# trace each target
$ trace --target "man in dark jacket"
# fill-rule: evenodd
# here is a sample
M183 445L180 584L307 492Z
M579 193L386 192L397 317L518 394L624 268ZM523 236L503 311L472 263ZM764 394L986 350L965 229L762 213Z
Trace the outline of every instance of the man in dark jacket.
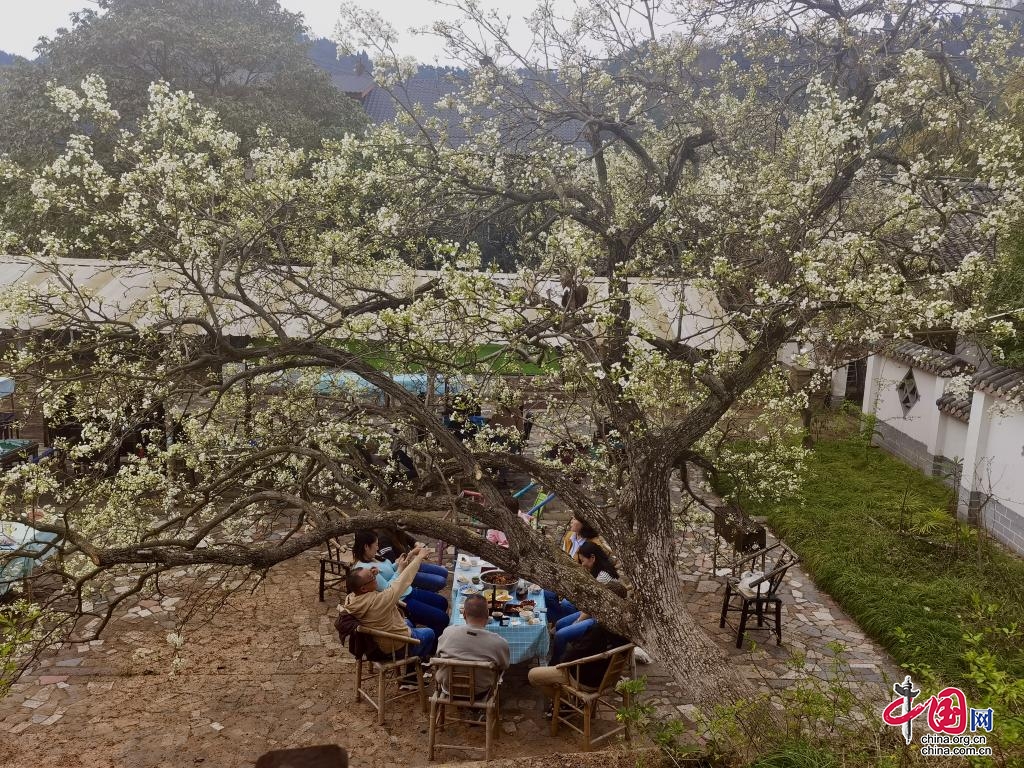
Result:
M599 623L595 623L584 635L569 643L560 663L566 663L598 654L629 643L628 639L612 632ZM530 684L543 690L548 697L553 699L558 686L569 681L567 670L551 666L542 666L529 670L528 677ZM582 687L597 690L609 666L609 659L588 662L580 667L578 678ZM618 582L611 582L605 586L620 597L626 598L625 588Z

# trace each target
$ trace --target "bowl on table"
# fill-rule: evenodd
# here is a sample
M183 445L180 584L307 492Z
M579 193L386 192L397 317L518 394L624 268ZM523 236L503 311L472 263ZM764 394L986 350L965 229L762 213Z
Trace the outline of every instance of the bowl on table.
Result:
M523 609L519 611L519 616L524 619L528 620L534 617L533 611L529 609Z
M456 579L459 584L468 584L470 580L466 575L459 575Z
M482 572L480 576L483 583L489 586L503 589L506 591L516 585L519 580L513 576L500 570L491 570Z

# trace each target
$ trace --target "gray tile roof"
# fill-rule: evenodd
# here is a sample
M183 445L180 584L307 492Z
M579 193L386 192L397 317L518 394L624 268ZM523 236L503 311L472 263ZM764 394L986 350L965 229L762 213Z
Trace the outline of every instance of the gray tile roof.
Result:
M959 356L909 341L895 343L885 346L880 350L882 354L892 359L934 374L943 377L950 377L965 373L973 373L975 369L968 361Z
M445 97L456 92L460 86L460 81L465 79L469 73L462 70L421 65L409 80L396 86L393 95L376 86L364 99L364 108L372 122L376 124L391 122L396 118L400 108L420 107L427 116L440 117L453 129L459 125L460 117L454 109L447 109L438 105Z
M944 413L966 424L969 420L972 402L972 398L968 397L963 397L950 393L946 393L936 401L936 405L939 411Z
M993 366L978 373L974 378L974 385L976 389L1013 402L1024 403L1024 369L1011 368L1003 366Z

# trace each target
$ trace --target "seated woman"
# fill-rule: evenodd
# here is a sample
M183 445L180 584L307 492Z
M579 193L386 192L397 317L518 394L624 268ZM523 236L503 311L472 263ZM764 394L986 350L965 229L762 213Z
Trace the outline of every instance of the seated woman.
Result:
M582 565L596 578L599 583L605 584L619 579L619 575L606 550L593 541L587 541L578 549L577 558Z
M562 548L569 556L579 560L578 553L581 546L587 542L593 542L602 548L605 552L610 554L610 549L601 537L596 529L585 521L574 515L570 521L569 527L562 540Z
M441 595L410 585L402 594L401 599L405 604L408 617L413 623L429 627L438 637L449 624L448 607L448 600ZM406 554L400 555L395 562L376 559L378 552L378 534L372 530L363 530L356 533L352 556L358 561L353 564L353 569L364 568L375 570L378 589L385 590L391 582L397 579L408 558Z
M562 540L562 549L566 554L580 562L579 555L580 547L589 542L595 544L603 550L607 555L611 550L600 536L596 529L580 518L574 515L570 521L569 528ZM563 617L576 612L576 607L566 599L559 600L557 596L553 591L545 590L544 595L547 607L549 622L556 622Z
M415 541L409 534L398 529L378 529L378 547L376 557L395 563L399 556L408 552L415 546ZM416 588L432 592L438 592L446 588L450 572L443 566L432 563L422 562L412 585Z
M600 546L588 541L581 546L578 554L582 564L599 582L607 586L618 594L620 589L625 593L624 589L618 580L618 573L608 556ZM574 610L564 615L556 622L551 664L559 664L567 644L581 636L593 625L594 621L586 613Z

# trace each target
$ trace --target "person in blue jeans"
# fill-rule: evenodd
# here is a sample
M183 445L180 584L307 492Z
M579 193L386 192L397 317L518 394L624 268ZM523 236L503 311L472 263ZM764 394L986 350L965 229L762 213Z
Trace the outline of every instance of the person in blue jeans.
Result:
M589 564L583 562L580 554L584 546L596 547L602 550L602 562L610 562L607 557L609 550L596 529L579 517L574 515L570 522L569 527L562 540L562 548L565 553L580 563L585 565L602 584L607 581L600 577ZM544 594L547 609L547 616L549 623L557 623L564 617L577 613L578 609L567 599L559 599L555 592L545 589Z
M348 593L341 610L350 614L364 627L415 638L421 642L411 646L398 640L386 638L375 638L375 643L385 653L403 651L417 655L424 659L430 658L434 652L438 634L430 627L414 627L411 621L403 617L399 609L402 594L409 588L417 566L425 555L425 551L417 549L407 555L407 560L401 564L399 575L383 590L379 588L377 568L354 567L347 576L346 585Z
M426 555L426 550L415 549L398 557L395 563L385 560L375 560L378 544L378 534L371 530L363 530L356 533L353 550L354 556L358 560L353 565L353 569L371 570L374 574L378 589L383 592L398 580L404 569L412 567L412 571L408 578L402 580L406 585L400 593L400 598L405 604L408 618L415 624L427 626L434 631L435 636L439 636L449 624L449 604L446 598L434 592L412 586L417 574L422 566L422 558ZM419 552L415 565L409 560L413 552Z
M596 620L592 618L584 618L582 612L577 612L564 617L556 623L551 660L551 666L560 664L568 644L582 637L596 624Z
M432 629L425 627L417 627L413 626L412 622L406 619L406 623L410 630L410 635L420 641L418 645L410 647L409 652L413 655L420 656L423 661L427 661L433 656L436 649L437 637Z
M596 622L584 612L576 611L559 619L555 626L552 655L552 664L560 663L567 645L583 636ZM584 566L588 568L597 580L618 596L623 598L627 597L625 588L617 579L618 573L604 555L602 550L596 544L588 543L581 547ZM599 564L597 557L606 558Z
M390 561L393 565L401 555L406 553L415 547L415 541L406 533L398 529L382 529L378 531L376 559ZM449 571L444 566L432 563L422 562L411 585L416 588L432 592L440 592L448 586ZM373 559L360 556L359 560Z

